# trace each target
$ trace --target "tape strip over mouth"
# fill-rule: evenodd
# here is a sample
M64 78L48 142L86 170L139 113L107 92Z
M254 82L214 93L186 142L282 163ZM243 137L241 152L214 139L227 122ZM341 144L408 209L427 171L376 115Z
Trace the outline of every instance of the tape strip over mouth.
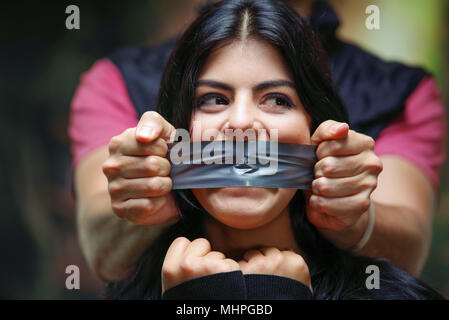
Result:
M254 187L277 188L310 189L314 177L313 168L317 161L316 154L317 145L282 143L258 140L235 141L221 140L217 141L179 142L168 143L167 157L171 165L170 176L173 182L172 190L203 188L236 187Z

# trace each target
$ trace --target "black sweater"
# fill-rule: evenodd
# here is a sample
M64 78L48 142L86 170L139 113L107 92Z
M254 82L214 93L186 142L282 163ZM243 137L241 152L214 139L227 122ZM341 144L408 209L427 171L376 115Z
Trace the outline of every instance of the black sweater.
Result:
M232 272L218 273L185 281L166 290L162 296L162 300L266 300L307 300L312 299L312 294L309 288L301 282L285 277L271 275L253 274L245 275L240 271L234 271Z
M181 283L166 290L162 296L162 300L310 300L320 298L313 295L309 288L304 283L285 277L271 275L255 274L244 275L241 271L232 271L234 272L219 273L192 279ZM382 271L386 274L381 278L379 288L368 289L364 283L357 287L351 289L341 296L340 299L387 300L393 299L398 300L440 300L445 298L419 280L412 277L405 272L386 263Z

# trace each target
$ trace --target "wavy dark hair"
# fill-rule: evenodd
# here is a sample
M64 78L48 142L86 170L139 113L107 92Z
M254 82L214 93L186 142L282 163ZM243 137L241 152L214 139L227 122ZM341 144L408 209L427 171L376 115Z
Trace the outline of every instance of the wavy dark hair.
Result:
M189 129L191 116L195 106L195 85L199 72L210 53L233 42L251 38L267 42L279 51L291 73L301 102L312 119L311 135L319 124L328 119L349 123L344 106L332 83L331 75L327 63L327 57L318 39L306 21L282 1L268 0L225 0L204 5L199 11L199 15L178 41L168 61L161 83L158 102L158 112L176 128ZM387 261L363 257L358 257L337 248L319 234L318 230L307 220L305 198L303 192L298 190L289 204L290 215L295 238L306 259L310 272L315 299L385 299L406 298L417 299L429 297L429 288L405 272L393 267ZM134 298L139 299L157 299L161 297L161 269L166 252L175 238L183 236L192 240L199 237L204 237L203 218L207 214L190 190L174 192L182 218L152 243L138 260L136 270L130 278L122 282L108 283L107 298L118 299ZM381 290L369 291L366 287L366 266L376 264L381 272Z

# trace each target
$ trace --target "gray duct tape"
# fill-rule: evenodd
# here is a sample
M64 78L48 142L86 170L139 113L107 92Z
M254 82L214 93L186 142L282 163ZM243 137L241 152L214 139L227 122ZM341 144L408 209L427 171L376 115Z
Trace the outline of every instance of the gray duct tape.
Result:
M167 157L171 164L170 176L173 183L172 190L202 188L235 187L255 187L278 188L311 189L311 183L314 178L313 169L316 162L316 145L280 143L258 140L240 141L220 140L218 141L181 142L169 143Z

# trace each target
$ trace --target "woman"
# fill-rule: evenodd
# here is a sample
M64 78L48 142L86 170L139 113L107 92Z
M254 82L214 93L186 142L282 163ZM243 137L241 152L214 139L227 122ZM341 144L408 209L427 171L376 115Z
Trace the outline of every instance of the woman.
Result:
M430 299L441 298L438 294L405 272L395 268L385 261L354 256L335 247L322 237L307 219L306 197L310 195L294 189L243 188L218 188L214 189L195 189L176 193L182 219L151 245L140 259L135 273L126 282L110 284L109 298L177 298L306 299L312 297L319 299ZM348 122L345 110L333 87L323 51L312 32L296 13L280 1L262 1L231 0L211 5L205 8L180 39L167 65L159 94L159 112L177 128L191 129L194 121L201 123L202 130L215 129L222 133L227 129L258 130L278 129L279 142L310 144L312 134L321 123L330 119L342 122ZM371 291L367 281L369 265L379 269L380 282Z

